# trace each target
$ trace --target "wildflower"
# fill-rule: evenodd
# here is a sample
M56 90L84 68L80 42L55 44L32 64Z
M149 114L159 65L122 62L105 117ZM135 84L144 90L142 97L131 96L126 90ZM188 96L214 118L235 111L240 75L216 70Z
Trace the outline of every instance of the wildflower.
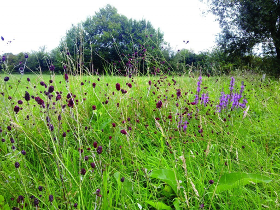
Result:
M114 123L112 123L112 127L116 127L116 124Z
M73 108L74 104L74 100L72 99L73 98L69 99L68 103L68 107L69 107Z
M120 89L120 84L118 83L116 83L116 90L119 91Z
M55 67L54 65L50 65L50 71L54 71Z
M95 168L95 163L91 162L93 163L90 164L92 168Z
M99 195L100 193L100 189L97 189L96 191L96 195Z
M97 142L94 142L93 144L94 148L97 148Z
M40 199L36 198L34 200L34 205L37 206L38 206L39 202L39 200Z
M64 77L67 82L69 78L67 73L66 75L65 73Z
M4 80L6 83L9 79L9 77L5 77Z
M121 182L124 182L125 178L123 176L121 179Z
M162 106L162 101L158 101L156 105L157 108L161 108Z
M98 146L97 151L98 154L101 154L102 152L102 146Z
M41 187L40 185L38 188L39 191L42 191L43 189L42 185Z
M26 52L25 55L24 55L26 59L28 58L28 54Z
M127 91L123 89L121 89L121 91L123 94L127 93Z
M30 82L30 78L27 78L27 81Z
M23 104L23 102L24 101L20 100L19 99L18 104Z
M244 86L244 81L241 82L240 94L241 96L243 92L245 87Z
M15 162L15 168L19 168L20 165L19 162Z
M22 155L26 155L26 151L24 150L21 151Z
M23 204L24 200L24 197L21 195L19 195L17 199L17 203L21 203L22 202Z
M86 169L84 168L81 169L81 174L84 175L86 174Z
M35 97L35 100L38 104L43 106L44 108L44 101L39 97Z
M56 101L57 101L61 99L61 95L59 93L56 97Z
M16 113L17 114L18 113L20 108L17 106L16 107L15 105L14 110Z
M54 91L54 86L49 86L48 92L51 93Z
M209 182L211 185L215 182L213 180L209 180Z
M125 135L128 133L124 130L121 130L120 132Z
M182 90L178 89L176 94L178 98L181 96L181 91Z
M2 58L3 63L6 59L6 56L4 54L2 57Z
M75 202L74 207L77 207L79 205L76 203ZM67 54L68 54L68 53L67 52Z
M53 202L54 198L53 195L49 195L49 201L52 202Z
M232 77L230 83L230 89L229 87L231 94L234 88L234 84L235 80L234 77Z
M93 88L97 87L96 86L96 83L92 83Z
M84 157L85 161L88 161L89 157L87 156Z
M130 83L128 83L128 87L131 88L132 88L132 84Z
M4 41L4 39L1 35L1 40Z

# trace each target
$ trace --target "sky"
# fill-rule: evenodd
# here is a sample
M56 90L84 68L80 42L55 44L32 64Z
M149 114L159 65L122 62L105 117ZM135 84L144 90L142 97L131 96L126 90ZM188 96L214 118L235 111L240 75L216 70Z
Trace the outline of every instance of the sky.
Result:
M201 51L210 50L215 44L215 37L220 31L219 25L214 16L210 14L202 14L207 10L207 6L198 0L142 0L140 1L126 0L50 0L46 1L40 0L10 0L1 2L0 23L0 36L4 37L5 41L0 40L0 54L11 52L15 54L22 52L38 51L44 45L48 52L58 46L61 40L72 26L86 20L87 17L93 16L102 8L109 4L117 8L119 14L125 15L128 18L139 20L145 19L151 22L154 28L159 28L164 34L164 40L169 43L173 50L189 49L197 53ZM184 41L190 41L187 45Z

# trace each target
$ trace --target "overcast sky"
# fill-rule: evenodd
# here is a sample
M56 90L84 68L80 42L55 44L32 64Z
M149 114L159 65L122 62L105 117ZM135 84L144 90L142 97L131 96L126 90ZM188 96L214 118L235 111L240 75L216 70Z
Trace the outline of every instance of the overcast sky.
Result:
M215 37L220 30L218 23L215 21L215 17L209 14L205 15L201 14L208 8L198 0L143 0L139 1L125 0L50 0L46 1L40 0L7 0L1 1L0 22L0 36L4 36L5 42L0 40L0 54L8 52L15 53L37 51L40 46L45 46L49 51L58 46L61 39L71 27L72 24L76 24L95 14L101 8L109 4L117 8L118 12L126 17L138 20L145 19L151 22L154 28L159 28L164 34L164 38L171 46L175 50L186 48L191 49L197 52L209 49L215 45ZM187 45L183 41L190 41ZM7 41L13 41L7 45Z

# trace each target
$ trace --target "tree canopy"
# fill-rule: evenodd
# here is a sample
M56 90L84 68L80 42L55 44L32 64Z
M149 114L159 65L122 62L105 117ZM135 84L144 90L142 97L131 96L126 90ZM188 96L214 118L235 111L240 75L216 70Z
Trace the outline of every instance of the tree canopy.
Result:
M156 30L149 21L144 20L136 21L138 20L129 19L125 16L118 13L116 8L110 5L108 5L96 12L94 16L88 18L82 23L72 27L66 34L65 38L60 46L61 51L67 47L67 52L77 60L81 57L85 60L81 62L90 68L101 69L107 64L111 63L115 63L117 69L121 65L131 65L131 58L139 57L144 58L146 54L145 52L148 50L155 54L155 49L159 48L164 44L163 33L158 29Z
M262 46L263 54L276 55L277 59L280 60L280 0L253 0L255 1L247 0L209 0L211 12L217 16L222 30L222 32L219 37L218 42L219 46L227 53L238 56L242 56L251 52L254 47L259 44Z

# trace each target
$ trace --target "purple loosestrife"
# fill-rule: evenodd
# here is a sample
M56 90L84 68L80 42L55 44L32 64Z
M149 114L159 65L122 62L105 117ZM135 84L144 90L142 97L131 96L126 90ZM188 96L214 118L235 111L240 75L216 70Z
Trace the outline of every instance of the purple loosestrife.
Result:
M209 101L209 97L207 92L206 95L204 92L201 97L201 105L202 103L205 107Z
M245 87L244 86L244 81L242 81L241 84L240 94L241 96L243 92Z
M229 90L230 88L230 95L231 95L234 89L234 85L235 81L234 77L231 77L230 86Z

